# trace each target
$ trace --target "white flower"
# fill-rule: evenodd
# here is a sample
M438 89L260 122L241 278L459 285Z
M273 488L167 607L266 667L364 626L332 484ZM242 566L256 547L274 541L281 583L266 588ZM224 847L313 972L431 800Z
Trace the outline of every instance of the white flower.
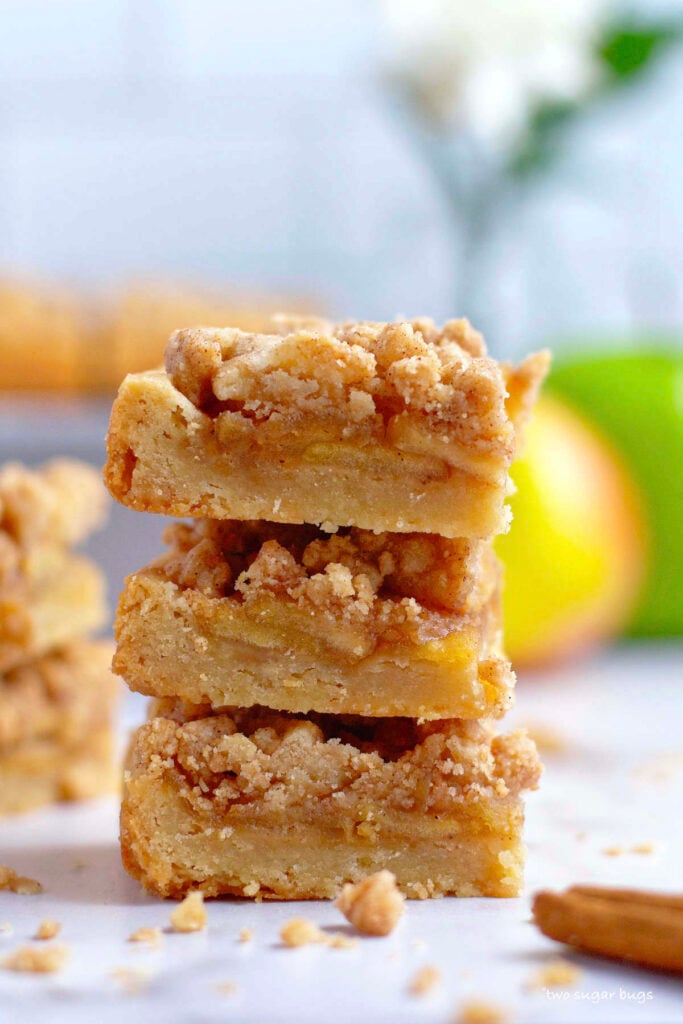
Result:
M598 68L594 53L596 37L604 23L610 0L380 0L389 27L393 68L431 115L452 125L468 129L490 142L508 146L523 133L531 107L542 99L574 99L582 97L597 78Z

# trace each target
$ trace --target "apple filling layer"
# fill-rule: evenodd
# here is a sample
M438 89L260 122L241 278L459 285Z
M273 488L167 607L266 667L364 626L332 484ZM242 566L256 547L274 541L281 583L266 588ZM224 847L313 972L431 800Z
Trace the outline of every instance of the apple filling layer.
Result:
M171 526L165 534L171 550L148 568L129 577L117 611L115 668L135 690L155 696L175 696L216 706L261 704L281 710L337 712L378 716L405 715L420 718L471 718L502 713L510 703L514 678L500 646L499 568L488 544L423 535L376 535L351 528L330 536L313 527L255 523L199 521Z

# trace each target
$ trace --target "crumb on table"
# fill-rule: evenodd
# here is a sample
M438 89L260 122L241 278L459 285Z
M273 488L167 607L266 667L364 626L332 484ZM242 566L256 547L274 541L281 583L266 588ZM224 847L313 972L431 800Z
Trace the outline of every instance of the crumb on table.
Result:
M424 996L428 994L438 987L442 980L442 974L434 965L425 965L416 972L409 984L409 991L412 995L419 996Z
M129 935L128 941L134 943L145 943L154 946L160 946L162 937L160 928L156 927L140 927Z
M246 927L241 929L238 938L241 943L248 943L254 940L254 930Z
M615 845L604 848L602 852L605 856L616 857L628 854L647 855L654 853L656 848L654 843L650 842L641 842L629 846Z
M177 932L193 932L203 930L207 923L207 915L202 892L195 891L190 893L170 914L170 922L173 930Z
M16 893L20 895L35 895L43 892L43 885L38 881L29 877L20 875L13 869L5 865L0 865L0 890L8 891Z
M405 899L396 886L395 876L387 870L383 870L366 877L358 883L348 883L344 885L335 903L347 919L359 932L370 935L386 936L393 930L404 912Z
M568 746L568 742L565 736L561 732L550 725L539 722L529 722L522 727L526 729L529 736L534 742L540 752L547 755L566 753Z
M217 984L216 987L217 991L224 995L228 995L231 996L236 994L238 990L238 986L236 982L232 980L226 980Z
M286 946L293 948L315 943L327 943L327 935L313 922L305 918L292 918L283 925L280 931L280 937Z
M45 918L40 923L35 935L35 939L40 940L49 940L55 938L61 931L61 923L51 918Z
M60 971L64 966L68 958L68 948L62 945L55 944L41 947L27 945L20 947L2 961L2 966L7 970L18 972L41 973L54 973Z
M330 935L327 941L329 946L336 949L350 949L355 948L358 944L358 940L347 936L341 933L335 933Z
M454 1019L453 1024L504 1024L507 1018L507 1014L497 1005L481 1000L472 1000L463 1004L460 1010Z
M137 994L141 992L148 986L152 976L149 972L139 968L119 967L121 968L114 968L110 973L110 977L121 986L124 991L131 995Z
M528 989L559 988L570 986L576 983L581 975L581 970L573 964L561 959L556 959L549 962L534 974L529 980L527 985Z

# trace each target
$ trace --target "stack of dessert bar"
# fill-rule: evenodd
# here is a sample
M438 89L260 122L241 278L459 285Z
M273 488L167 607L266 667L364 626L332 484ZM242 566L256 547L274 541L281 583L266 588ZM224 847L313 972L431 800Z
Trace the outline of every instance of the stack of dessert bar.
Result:
M204 328L175 332L167 348L165 370L132 375L123 382L112 412L105 477L112 495L133 509L193 518L166 528L167 552L128 579L118 607L115 667L132 689L153 697L149 719L132 739L120 825L124 864L149 890L176 897L190 890L265 898L331 898L344 883L386 866L407 896L514 895L519 891L523 861L521 791L536 786L540 770L535 748L525 734L499 735L492 724L511 704L514 675L501 647L500 571L491 538L508 527L509 467L547 365L545 353L527 358L517 369L488 358L482 338L465 322L342 323L281 318L268 335Z
M117 686L110 671L111 645L87 638L105 623L104 581L98 568L89 560L74 554L72 549L103 521L107 497L95 470L72 460L57 460L32 471L15 462L0 469L0 815L22 811L59 799L80 799L114 787L112 715Z

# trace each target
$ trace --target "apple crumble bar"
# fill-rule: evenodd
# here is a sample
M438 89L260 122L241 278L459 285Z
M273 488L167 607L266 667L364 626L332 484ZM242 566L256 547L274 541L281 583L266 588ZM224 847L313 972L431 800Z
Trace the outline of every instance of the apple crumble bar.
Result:
M29 661L60 645L71 642L104 625L107 615L104 577L97 565L89 559L65 554L54 562L55 571L45 576L41 582L35 584L21 579L14 585L0 589L0 673Z
M89 560L75 556L71 550L104 521L108 497L94 468L74 460L57 459L33 470L18 463L9 463L0 468L0 672L36 657L57 646L71 641L102 626L105 620L104 581L99 569Z
M506 530L510 516L504 500L510 488L508 471L516 451L518 439L548 365L547 353L535 354L515 368L488 358L482 337L464 320L451 321L439 329L428 319L389 324L364 322L335 325L323 320L274 319L271 334L253 334L234 329L197 328L175 332L166 350L166 369L126 377L111 413L105 480L113 496L133 509L169 514L357 527L377 531L438 533L446 537L486 538Z
M96 470L81 462L69 459L56 459L36 469L30 469L19 463L9 463L0 468L0 583L7 573L22 571L22 560L36 548L72 547L80 543L104 522L108 500Z
M60 799L80 799L111 790L114 784L112 715L120 686L110 670L111 646L108 642L78 641L35 661L0 675L0 815L19 812Z
M410 719L378 719L312 714L306 718L255 707L217 712L176 701L155 701L151 713L155 716L135 733L128 759L121 818L122 855L126 869L152 892L178 898L195 889L209 896L228 894L287 899L335 897L344 883L358 882L370 872L389 868L405 896L418 898L443 895L515 896L519 893L523 860L521 791L536 787L541 769L534 746L522 732L500 737L486 722L445 721L420 724Z
M215 706L260 704L294 712L320 711L373 716L410 716L424 719L500 715L510 706L514 676L501 651L499 568L489 543L447 539L431 534L375 534L353 528L329 536L314 526L199 520L168 526L165 536L171 550L149 567L129 577L120 601L116 624L117 644L114 666L132 689L154 696L177 696L194 703L208 702Z

